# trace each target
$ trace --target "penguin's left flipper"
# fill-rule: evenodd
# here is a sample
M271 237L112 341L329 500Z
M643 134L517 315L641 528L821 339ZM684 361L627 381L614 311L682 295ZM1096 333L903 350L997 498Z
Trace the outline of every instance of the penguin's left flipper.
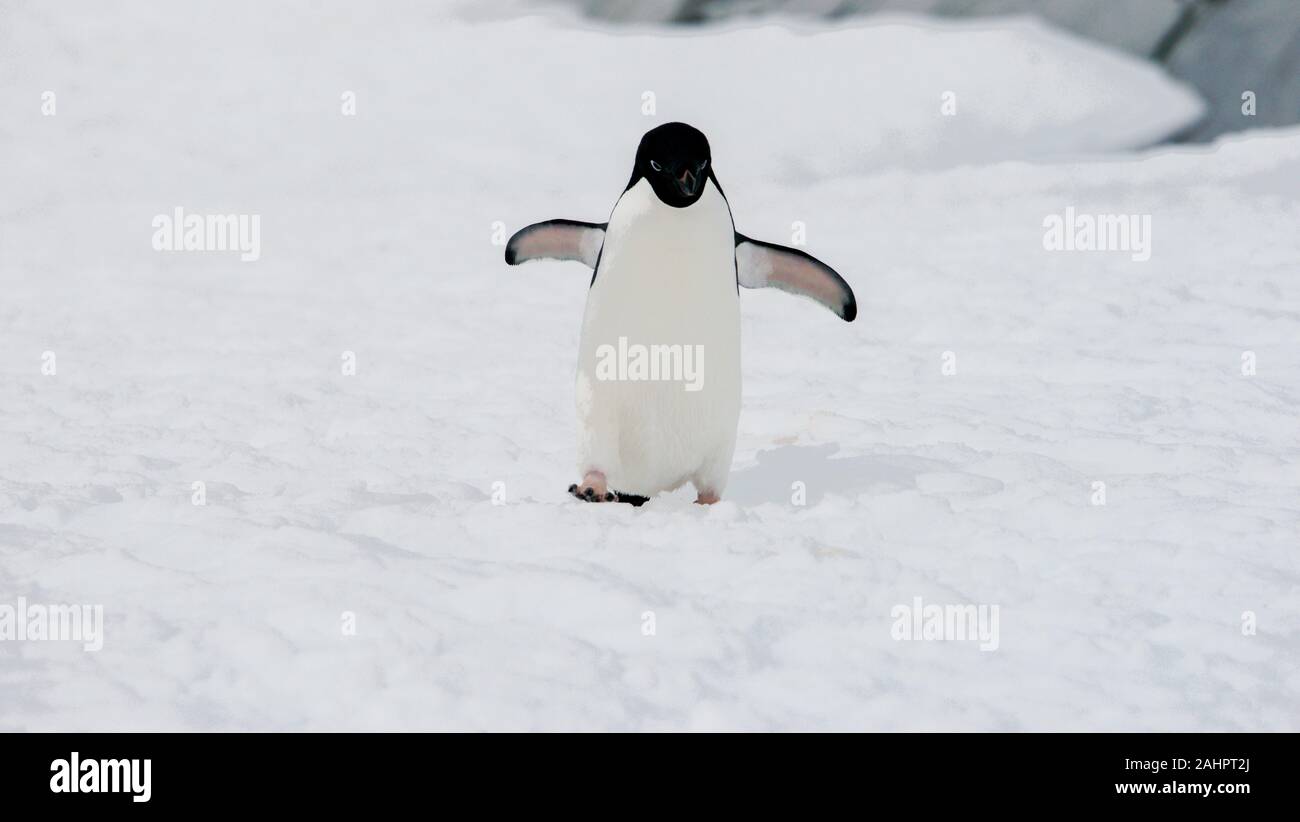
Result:
M812 298L828 308L846 321L853 321L857 314L856 301L852 289L838 273L824 263L801 250L756 240L735 233L737 278L739 285L749 288L771 287Z
M582 262L590 268L595 269L604 240L606 225L563 219L557 219L530 225L516 232L507 243L505 251L505 260L510 266L537 259L572 260Z

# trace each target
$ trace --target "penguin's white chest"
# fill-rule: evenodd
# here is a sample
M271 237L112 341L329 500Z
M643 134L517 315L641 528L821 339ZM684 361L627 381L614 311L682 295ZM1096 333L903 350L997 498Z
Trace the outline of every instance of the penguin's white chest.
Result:
M740 405L740 316L736 283L734 225L724 197L710 181L696 204L678 210L661 202L644 179L624 194L611 215L595 280L588 297L581 338L578 373L579 470L605 472L611 487L623 492L648 495L677 487L687 480L721 494L730 467Z

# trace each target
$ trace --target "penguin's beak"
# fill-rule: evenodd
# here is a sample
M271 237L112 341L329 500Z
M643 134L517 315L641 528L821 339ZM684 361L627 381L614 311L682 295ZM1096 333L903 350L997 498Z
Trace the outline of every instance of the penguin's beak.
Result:
M699 186L699 178L690 169L686 169L676 179L677 185L681 193L685 196L694 196Z

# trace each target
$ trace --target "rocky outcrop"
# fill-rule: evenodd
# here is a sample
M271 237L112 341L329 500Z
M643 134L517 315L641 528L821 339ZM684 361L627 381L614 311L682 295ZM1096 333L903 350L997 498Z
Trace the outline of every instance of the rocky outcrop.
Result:
M1079 35L1159 62L1173 75L1193 85L1210 105L1206 117L1174 139L1204 141L1223 133L1253 127L1282 126L1300 123L1300 0L640 0L575 0L592 16L610 20L689 24L774 13L835 19L884 12L907 12L952 17L1033 14ZM1253 110L1242 96L1253 93Z
M1172 42L1162 61L1171 73L1195 86L1210 106L1206 116L1180 139L1206 141L1220 134L1245 128L1290 125L1300 122L1300 3L1295 0L1233 0L1195 5L1186 30ZM1243 97L1248 91L1254 95L1254 115L1245 113Z

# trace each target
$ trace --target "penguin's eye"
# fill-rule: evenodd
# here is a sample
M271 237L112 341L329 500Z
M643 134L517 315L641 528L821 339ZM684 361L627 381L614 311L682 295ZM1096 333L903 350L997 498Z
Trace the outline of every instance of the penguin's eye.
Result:
M651 168L656 172L662 172L662 167L657 162L652 160L650 163Z

